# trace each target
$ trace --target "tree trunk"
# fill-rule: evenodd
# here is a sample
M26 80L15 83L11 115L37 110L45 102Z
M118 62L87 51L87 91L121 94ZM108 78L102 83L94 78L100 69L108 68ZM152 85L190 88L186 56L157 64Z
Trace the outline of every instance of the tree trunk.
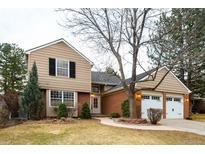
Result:
M136 96L132 93L129 93L129 97L128 97L130 109L130 118L137 118L136 107L135 97L133 96Z

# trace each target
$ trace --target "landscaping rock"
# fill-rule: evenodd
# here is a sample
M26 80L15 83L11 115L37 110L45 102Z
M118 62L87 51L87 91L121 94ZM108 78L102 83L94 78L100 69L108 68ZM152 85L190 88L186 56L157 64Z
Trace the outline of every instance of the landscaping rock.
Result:
M118 122L121 122L133 124L147 124L148 123L146 119L133 119L125 118L122 118L118 119Z

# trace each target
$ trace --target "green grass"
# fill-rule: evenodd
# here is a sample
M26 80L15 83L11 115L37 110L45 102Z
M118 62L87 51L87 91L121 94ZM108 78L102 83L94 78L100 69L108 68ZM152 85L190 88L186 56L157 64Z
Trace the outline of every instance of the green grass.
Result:
M205 144L205 137L198 135L190 133L175 131L155 131L135 130L102 125L98 121L92 120L75 120L78 122L71 124L50 124L34 122L26 122L22 124L7 128L0 129L0 144Z
M193 114L192 116L192 120L198 121L205 122L205 114Z

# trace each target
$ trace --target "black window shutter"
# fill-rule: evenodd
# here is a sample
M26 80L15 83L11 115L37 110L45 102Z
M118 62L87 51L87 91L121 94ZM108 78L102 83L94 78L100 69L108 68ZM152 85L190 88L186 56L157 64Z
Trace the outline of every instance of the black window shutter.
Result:
M76 66L75 62L70 62L70 78L75 78L76 76Z
M49 75L54 76L56 75L56 67L55 64L56 66L55 59L54 58L49 58Z

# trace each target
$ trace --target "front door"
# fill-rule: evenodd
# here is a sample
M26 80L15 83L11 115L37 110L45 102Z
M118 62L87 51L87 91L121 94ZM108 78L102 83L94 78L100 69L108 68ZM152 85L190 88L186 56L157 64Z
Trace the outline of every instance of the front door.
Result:
M101 113L101 109L100 96L94 96L92 97L91 98L91 112L94 113Z

